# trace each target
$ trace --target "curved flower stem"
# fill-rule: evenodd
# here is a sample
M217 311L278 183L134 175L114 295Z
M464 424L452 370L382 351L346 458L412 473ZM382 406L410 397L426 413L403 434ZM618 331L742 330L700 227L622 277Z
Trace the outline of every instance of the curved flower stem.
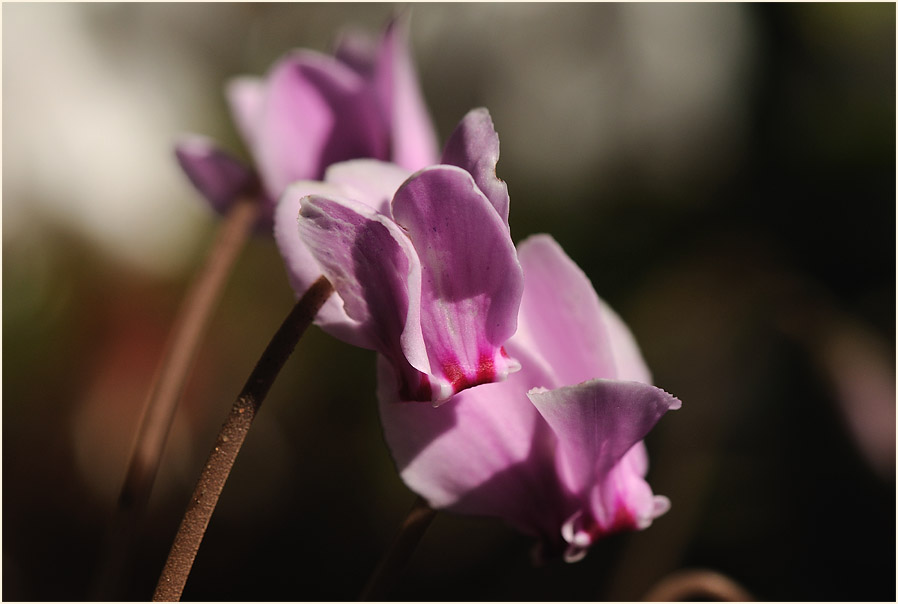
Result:
M222 490L257 412L280 370L321 307L334 290L327 278L321 277L305 293L276 332L248 379L221 429L215 444L204 466L179 528L153 596L153 601L179 601L200 545Z
M673 573L656 584L642 600L649 602L684 601L693 601L698 598L707 599L714 601L753 601L751 594L733 580L717 572L706 570L687 570Z
M436 514L423 498L417 497L411 509L402 524L390 548L377 567L363 590L360 601L372 601L381 600L394 586L400 573L407 563L420 540Z
M235 262L246 242L259 214L259 204L252 196L238 200L230 209L221 224L215 239L178 311L164 353L145 404L142 420L119 496L117 509L108 534L103 561L95 588L102 599L108 598L122 572L136 525L148 501L181 394L201 341Z

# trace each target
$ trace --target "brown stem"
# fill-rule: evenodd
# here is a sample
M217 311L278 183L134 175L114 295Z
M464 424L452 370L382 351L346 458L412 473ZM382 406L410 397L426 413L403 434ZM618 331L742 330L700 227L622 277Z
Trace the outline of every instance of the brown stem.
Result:
M375 601L382 600L384 595L388 594L395 585L401 572L406 565L417 545L436 514L423 498L417 497L410 511L400 527L399 531L386 555L382 559L363 590L360 601Z
M660 581L642 600L649 602L691 601L701 598L713 601L753 601L751 594L733 580L720 573L708 570L687 570L673 573Z
M246 242L259 214L259 204L252 196L239 200L231 207L220 226L214 242L181 305L174 321L163 356L144 406L144 412L118 501L118 506L108 534L104 557L95 587L98 598L109 599L111 591L116 590L137 523L148 501L181 394L201 341L235 262Z
M309 289L298 302L275 334L258 362L233 406L202 471L181 523L153 596L153 601L179 601L200 545L222 490L257 412L280 370L321 307L334 290L327 278L321 277Z

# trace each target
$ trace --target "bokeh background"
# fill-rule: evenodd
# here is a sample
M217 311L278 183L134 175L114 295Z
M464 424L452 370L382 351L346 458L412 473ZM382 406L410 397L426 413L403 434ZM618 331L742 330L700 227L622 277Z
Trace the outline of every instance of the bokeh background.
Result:
M512 238L550 231L630 325L659 384L684 402L649 435L651 485L674 502L672 510L644 532L610 537L576 565L529 566L530 541L491 519L437 515L392 598L416 600L634 600L676 569L709 568L727 574L762 600L894 600L895 592L895 4L552 4L420 4L411 6L412 41L424 91L442 139L470 107L488 106L503 144L499 171L512 193ZM343 26L380 30L397 4L8 4L3 5L3 406L3 600L79 600L90 599L101 549L148 388L178 304L214 235L217 219L200 201L172 160L171 145L181 132L204 133L245 155L227 112L221 88L230 75L261 72L293 46L326 50ZM312 328L286 366L257 420L223 495L183 598L199 600L355 600L415 497L396 476L377 422L373 353L350 348ZM124 581L123 599L149 599L196 477L227 411L266 343L294 302L271 238L255 236L239 261L198 359Z

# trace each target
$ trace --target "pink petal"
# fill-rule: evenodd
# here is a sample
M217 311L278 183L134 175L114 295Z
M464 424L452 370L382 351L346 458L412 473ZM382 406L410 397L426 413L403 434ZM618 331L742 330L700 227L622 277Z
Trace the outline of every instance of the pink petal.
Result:
M433 374L453 393L474 385L502 380L509 372L517 369L517 364L508 358L502 346L515 331L523 283L523 275L505 224L465 170L451 166L435 166L421 171L404 183L396 193L392 207L395 219L407 232L421 261L422 274L421 325Z
M622 379L649 382L650 376L632 335L617 315L599 299L587 277L549 235L535 235L518 244L518 253L526 278L517 334L509 345L509 351L524 348L536 351L555 372L556 382L550 386L575 384L593 378Z
M335 58L346 64L363 77L370 77L374 70L378 49L378 42L367 31L351 28L340 32L336 40L334 54Z
M593 485L601 483L630 449L644 438L661 417L670 409L679 409L680 401L659 388L641 383L599 379L551 390L536 390L529 393L530 399L558 437L558 461L559 473L564 483L572 492L584 494Z
M236 126L244 141L250 148L256 144L256 133L261 119L261 113L265 92L265 82L261 78L249 76L242 76L230 79L225 88L225 94Z
M345 196L365 204L382 214L389 216L391 211L390 204L393 196L401 184L410 176L410 172L394 164L371 159L357 159L331 165L326 171L325 176L326 181L342 187Z
M293 181L320 178L328 164L360 157L386 158L388 151L387 136L382 117L362 78L347 66L333 58L309 51L296 51L274 65L267 81L267 89L249 142L264 182L271 195L278 196Z
M184 138L176 144L175 155L181 167L195 188L207 199L214 210L222 214L242 195L258 195L258 183L251 169L219 148L209 139L194 135Z
M374 87L386 114L392 138L392 161L409 170L413 171L438 163L437 138L425 103L423 99L407 40L407 23L393 20L388 26L380 45L374 73Z
M439 408L399 401L389 365L380 358L378 366L378 391L379 407L386 440L404 482L414 491L426 499L432 507L461 513L494 516L503 519L527 534L557 539L561 524L577 503L569 501L559 489L552 460L553 436L524 393L531 387L547 378L539 372L538 363L525 363L522 371L509 376L507 381L483 385L461 392Z
M442 156L441 163L458 166L471 173L479 188L486 195L507 226L509 209L509 197L506 183L496 176L496 167L499 157L499 140L489 113L484 107L471 111L462 119L446 143Z
M330 198L314 195L302 199L299 221L299 236L343 301L346 315L358 324L359 329L365 336L365 345L386 355L398 373L404 389L413 394L423 387L425 400L430 400L431 392L421 373L427 374L430 369L421 332L420 307L421 267L412 245L399 227L388 218L361 203L337 197Z
M289 186L279 201L274 213L274 238L285 263L289 282L298 298L305 293L314 281L323 274L317 261L300 237L299 226L300 203L303 197L310 195L341 196L344 190L336 185L314 181L300 181ZM357 346L370 348L365 331L359 322L349 317L343 307L343 301L338 294L334 294L325 303L316 317L316 324L333 336Z

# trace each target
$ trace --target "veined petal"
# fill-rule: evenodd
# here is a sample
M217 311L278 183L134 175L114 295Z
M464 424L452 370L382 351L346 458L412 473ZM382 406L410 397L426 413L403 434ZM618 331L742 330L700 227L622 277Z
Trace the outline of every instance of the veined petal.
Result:
M661 417L670 409L678 409L681 404L679 400L659 388L642 383L599 379L551 390L533 391L527 395L557 436L559 444L557 456L559 473L564 483L572 492L584 494L594 485L602 483L611 471L631 448L644 438Z
M432 371L453 393L475 385L502 380L519 366L507 357L502 346L515 331L523 284L523 275L505 225L468 173L454 166L435 166L418 172L401 186L394 197L392 208L395 221L406 230L421 261L422 275L421 306L421 326ZM408 352L410 343L404 342L403 348Z
M364 204L346 199L313 195L302 199L299 220L299 235L343 301L346 315L357 323L366 336L366 345L384 354L399 372L405 390L429 400L432 394L427 383L422 383L421 373L428 373L430 369L421 332L420 305L421 271L417 256L407 237L395 223ZM419 389L427 390L420 395Z
M274 238L285 263L289 282L297 297L303 295L315 280L323 274L318 263L300 236L299 223L300 205L303 197L310 195L317 195L338 197L343 194L343 189L336 185L314 181L299 181L288 187L279 201L274 213ZM368 348L372 347L361 324L347 315L343 307L343 302L338 293L331 296L325 303L316 317L316 324L333 336L355 345Z
M554 239L547 235L535 235L518 244L518 255L526 276L518 330L514 338L515 345L535 350L556 373L558 384L570 385L594 378L606 378L650 382L650 376L632 335L617 315L598 297L586 275L564 252Z
M578 503L562 491L555 475L553 456L554 436L525 394L528 389L546 379L538 363L524 363L523 369L503 382L483 385L461 392L439 408L399 401L389 365L382 359L378 361L378 394L380 414L386 440L404 482L414 491L426 499L432 507L461 513L493 516L503 519L525 533L557 541L560 525Z
M412 173L394 164L371 159L356 159L331 165L325 173L325 181L340 186L346 191L344 195L362 203L389 217L391 213L390 203L393 196L399 187Z
M326 166L336 162L361 157L386 159L388 151L386 128L375 101L367 90L364 80L350 68L332 57L309 51L296 51L276 63L268 77L265 97L262 101L251 144L254 155L265 184L271 194L277 196L291 183L297 180L320 178Z
M258 195L258 182L251 169L219 148L215 143L204 137L192 135L182 139L176 144L175 151L176 157L181 167L193 185L209 202L215 211L223 214L240 195Z
M507 226L509 210L509 197L506 183L496 176L496 167L499 157L499 139L488 110L483 107L471 111L463 118L447 141L442 156L441 163L461 167L472 175L480 190L485 194Z
M392 140L392 161L409 170L414 171L437 163L438 153L436 135L425 103L423 99L407 40L407 22L398 17L389 23L380 44L374 72L374 88L383 108L386 112Z

